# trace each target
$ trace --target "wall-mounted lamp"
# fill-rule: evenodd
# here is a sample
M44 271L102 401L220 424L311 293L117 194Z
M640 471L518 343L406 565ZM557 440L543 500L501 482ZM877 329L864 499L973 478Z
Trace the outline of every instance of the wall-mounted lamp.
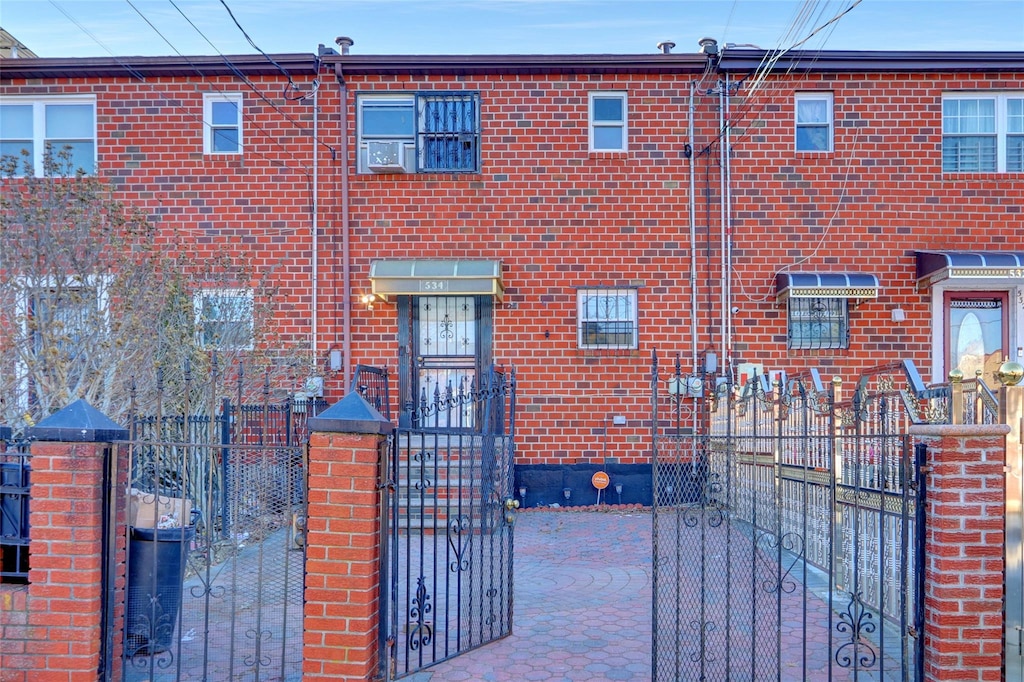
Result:
M368 293L361 296L361 302L365 305L368 310L373 310L373 307L376 300L376 296L372 293Z

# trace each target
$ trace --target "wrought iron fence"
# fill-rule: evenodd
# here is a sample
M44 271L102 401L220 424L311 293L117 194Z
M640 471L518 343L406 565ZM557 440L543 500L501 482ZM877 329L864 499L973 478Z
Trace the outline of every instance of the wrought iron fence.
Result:
M190 407L187 399L181 414L132 415L127 443L129 483L132 490L127 543L127 592L123 654L126 680L161 679L163 675L181 679L282 679L301 667L307 419L325 408L324 400L273 400L266 379L260 403L243 403L241 381L235 399L221 398Z
M28 583L30 530L29 513L31 467L31 454L28 442L4 440L0 442L0 583Z
M675 376L659 376L655 361L652 386L655 463L655 679L773 679L784 670L809 680L864 675L912 681L919 674L922 558L923 484L905 428L917 417L917 397L893 388L892 376L905 373L903 366L888 366L862 378L848 401L837 400L839 382L824 386L815 371L771 383L762 376L733 392L728 385L705 402L670 389L683 381L677 364Z
M385 469L388 479L382 487L382 504L387 513L384 566L381 585L387 658L382 678L397 679L508 634L512 625L512 578L514 507L512 496L515 416L515 377L491 371L485 381L463 390L450 390L412 415L413 428L398 427L391 438Z
M388 369L360 364L356 366L349 392L357 392L365 399L386 419L391 420L391 413L389 387L389 374Z

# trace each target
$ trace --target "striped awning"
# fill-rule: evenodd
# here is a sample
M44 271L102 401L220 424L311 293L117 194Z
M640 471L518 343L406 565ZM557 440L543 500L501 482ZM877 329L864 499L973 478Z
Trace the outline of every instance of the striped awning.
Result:
M932 284L948 279L986 278L991 279L1014 279L1024 281L1024 252L930 251L916 251L917 281Z
M784 301L790 298L847 298L864 299L877 297L880 286L878 278L874 275L861 273L793 273L787 272L776 275L776 296L778 301Z
M385 300L390 296L401 295L423 296L428 295L491 295L501 300L504 290L501 274L501 262L490 260L375 260L370 265L371 293Z

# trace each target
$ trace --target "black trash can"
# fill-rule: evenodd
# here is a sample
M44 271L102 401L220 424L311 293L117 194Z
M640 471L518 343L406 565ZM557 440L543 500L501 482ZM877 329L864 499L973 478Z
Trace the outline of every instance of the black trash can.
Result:
M158 653L170 649L177 622L182 593L187 554L196 530L194 525L183 527L160 529L131 527L126 609L127 655Z

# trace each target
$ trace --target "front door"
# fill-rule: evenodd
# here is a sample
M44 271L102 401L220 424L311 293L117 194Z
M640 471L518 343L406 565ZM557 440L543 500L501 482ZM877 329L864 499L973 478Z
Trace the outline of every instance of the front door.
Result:
M980 369L982 378L990 388L998 385L995 375L999 367L1008 358L1008 294L1004 292L972 292L950 291L945 294L944 301L946 340L946 374L953 369L960 369L965 379L973 379Z
M491 362L491 324L493 301L491 296L420 296L400 298L398 302L400 355L400 386L402 409L401 424L408 427L410 414L424 405L433 405L451 392L452 396L471 391ZM442 428L462 426L471 427L472 423L458 420L474 418L472 414L446 411L436 417L443 422L434 425Z

